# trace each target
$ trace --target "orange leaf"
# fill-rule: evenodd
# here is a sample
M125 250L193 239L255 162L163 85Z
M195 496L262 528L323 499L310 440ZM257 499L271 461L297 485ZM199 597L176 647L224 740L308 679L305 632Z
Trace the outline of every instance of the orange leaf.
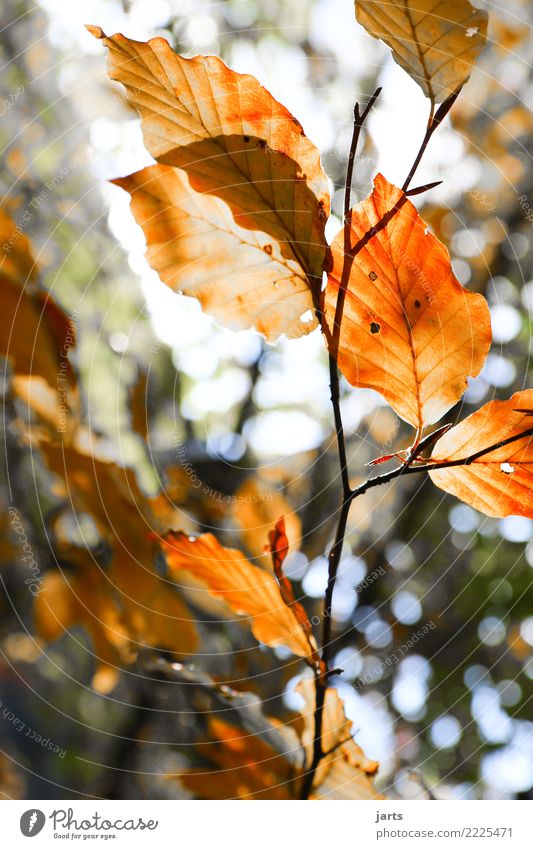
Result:
M76 378L67 356L76 343L74 324L49 293L37 287L37 268L31 250L30 242L11 218L0 208L0 284L2 292L2 311L0 323L0 353L11 360L14 373L13 389L29 406L37 408L43 417L58 426L66 423L66 410L78 401L75 394Z
M270 550L275 574L283 601L293 612L295 617L308 639L309 654L313 661L314 668L325 672L325 666L322 662L318 653L315 641L312 634L312 627L304 608L295 598L292 584L283 572L283 563L289 551L289 544L285 529L285 522L283 517L277 521L274 529L269 532Z
M469 464L429 471L431 479L438 487L454 495L489 516L502 517L514 514L533 518L533 437L529 435L513 441L479 457ZM515 393L508 401L491 401L449 431L436 443L431 459L437 463L460 460L498 443L506 441L532 428L533 389Z
M467 81L476 58L485 45L488 19L487 13L474 7L466 0L362 0L356 0L356 18L371 35L382 40L391 47L394 58L421 87L432 104L443 101Z
M224 600L235 612L247 615L251 618L251 629L256 639L271 646L284 645L297 655L308 658L310 651L308 638L292 609L286 606L281 596L279 587L272 574L251 564L239 550L223 547L212 534L206 533L197 538L191 538L182 533L170 532L163 541L162 546L170 568L175 571L186 570L205 583L209 592L213 595Z
M104 574L93 561L89 551L81 548L78 554L68 553L69 561L74 556L82 560L84 585L94 581L99 593L106 595L112 594L121 613L121 622L130 637L130 654L144 646L165 648L181 656L193 653L197 646L197 635L190 612L172 585L157 573L155 560L160 547L150 534L158 525L152 502L141 493L132 469L123 468L98 456L97 452L89 453L74 445L54 445L44 442L40 449L48 466L63 481L74 510L90 513L100 533L113 548L113 554L109 568ZM103 630L102 637L109 636L109 630Z
M131 662L134 658L128 646L129 636L121 621L120 612L108 582L95 563L91 563L91 558L86 550L78 552L79 564L85 559L85 568L80 569L79 573L70 575L53 570L46 572L35 601L34 612L37 633L47 642L61 637L74 625L83 625L92 638L96 670L92 685L98 690L108 692L117 683L120 659Z
M467 376L479 374L487 354L491 338L489 310L484 298L463 288L453 274L448 251L428 230L416 209L400 190L378 174L372 195L353 209L350 238L352 247L389 213L390 220L353 258L346 294L338 348L338 360L341 371L353 386L372 388L380 392L403 419L417 428L422 428L440 419L445 412L457 402L467 387ZM331 334L344 263L344 235L341 230L332 244L333 265L325 292L325 315Z
M232 725L225 721L210 716L208 734L211 742L199 745L198 750L202 757L212 763L215 768L209 770L198 768L181 775L181 782L198 797L204 799L289 799L292 787L292 765L283 754L276 751L269 741Z
M204 310L215 317L221 324L236 329L253 327L273 342L281 333L294 337L307 333L317 325L315 319L305 322L300 317L314 307L305 272L294 256L286 256L284 244L263 231L241 228L225 201L193 190L185 172L163 165L155 165L113 182L130 193L132 211L137 222L143 229L147 244L147 259L165 284L175 291L198 299Z
M300 322L299 318L315 305L310 286L318 293L326 247L324 227L329 210L327 183L316 147L305 137L300 123L251 76L235 73L216 56L199 56L189 59L175 54L163 37L140 43L118 34L108 38L98 26L87 28L109 48L109 76L124 85L129 99L140 114L146 148L162 167L146 169L118 184L137 193L132 210L146 231L150 260L168 286L200 298L205 309L225 323L240 327L256 326L271 340L283 333L296 337L312 330L317 321ZM224 309L224 298L240 304L235 312ZM218 265L221 252L227 254L223 268ZM265 268L271 256L274 261L269 271ZM154 213L158 219L149 227Z

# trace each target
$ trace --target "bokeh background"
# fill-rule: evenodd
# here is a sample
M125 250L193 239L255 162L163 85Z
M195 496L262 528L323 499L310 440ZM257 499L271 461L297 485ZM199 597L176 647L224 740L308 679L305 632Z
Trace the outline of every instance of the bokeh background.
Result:
M392 60L387 49L356 25L351 0L135 0L43 0L38 4L15 0L0 11L2 78L0 98L0 192L14 221L30 208L24 227L41 270L41 283L75 319L79 341L70 358L79 376L84 417L114 463L131 469L140 492L152 498L162 489L190 532L213 530L227 544L243 548L258 562L271 523L286 512L294 546L288 570L311 615L319 613L339 491L325 351L319 334L269 347L253 332L234 333L217 327L191 299L177 297L164 287L144 259L144 240L129 211L128 196L107 181L149 164L137 118L105 75L105 50L83 29L86 22L142 40L161 34L182 54L217 53L235 70L252 73L297 116L321 152L334 199L329 236L338 231L353 104L383 85L383 93L367 125L354 175L354 199L366 197L377 169L401 184L424 132L428 106L420 90ZM335 679L366 755L380 761L380 788L396 798L532 798L533 779L533 522L524 518L488 519L415 477L375 490L354 504L334 605L335 664L345 671ZM220 709L206 675L257 694L269 713L287 720L299 706L293 683L303 672L282 650L256 649L247 631L215 610L197 609L203 651L190 658L177 687L137 662L101 670L94 638L81 620L55 631L37 618L17 535L4 519L0 616L0 730L0 790L5 797L181 798L193 792L171 774L204 763L199 741L209 738L208 717ZM529 385L531 315L533 311L532 206L533 9L527 0L480 4L490 12L489 45L447 122L433 139L415 182L444 181L419 202L423 215L451 252L455 273L464 285L487 296L492 314L494 344L482 373L446 420L453 421L494 397L503 398ZM71 544L97 552L101 541L91 517L78 507L22 433L21 408L11 394L8 365L3 382L2 513L14 503L42 574L61 572L68 584L77 573L75 559L57 564L52 530L59 514ZM406 428L375 393L342 385L342 401L352 479L361 478L371 457L406 445ZM18 730L10 713L61 748L59 756ZM60 601L49 584L52 607L61 619ZM414 648L401 648L428 624ZM44 202L32 207L30 201L44 191Z

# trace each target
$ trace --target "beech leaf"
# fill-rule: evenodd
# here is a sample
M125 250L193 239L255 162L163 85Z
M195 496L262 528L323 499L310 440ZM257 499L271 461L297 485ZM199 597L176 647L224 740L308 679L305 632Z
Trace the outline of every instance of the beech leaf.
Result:
M487 13L475 8L466 0L356 0L356 18L369 34L384 41L391 49L395 60L420 86L434 107L437 102L442 102L467 81L478 55L485 46L488 20Z
M171 289L199 300L204 310L215 317L219 323L234 329L254 328L272 342L283 333L290 337L297 337L317 326L313 313L307 316L313 305L306 275L297 259L284 256L283 245L266 233L240 227L226 202L216 197L194 191L185 172L165 165L155 165L113 182L130 193L132 211L146 238L148 262Z
M413 205L400 190L378 173L372 194L352 211L350 240L352 247L386 216L390 220L347 262L351 263L340 332L333 330L335 311L345 260L343 231L332 242L332 266L325 292L325 315L331 336L330 349L338 349L338 364L346 379L354 386L370 388L381 393L401 418L420 429L439 420L460 398L467 387L467 375L476 376L483 366L491 341L490 316L487 303L481 295L467 291L453 275L449 253L444 245L431 233Z
M328 187L317 149L305 136L300 123L251 76L235 73L217 56L198 56L190 59L177 55L162 37L139 43L119 34L108 38L98 26L87 28L109 48L109 77L124 84L130 102L140 113L145 146L165 170L133 175L134 186L148 182L158 199L159 248L165 255L153 265L168 285L200 298L205 309L225 323L239 327L257 327L271 340L282 334L300 336L316 326L316 320L298 322L297 318L316 306L326 248L324 228L329 211ZM271 255L275 262L272 271L256 275L256 266L265 264ZM171 181L169 168L180 169L167 193L156 183ZM219 310L223 301L240 302L236 312ZM193 220L188 224L184 218L191 204ZM216 196L221 203L213 206L208 195ZM220 251L230 254L220 266ZM205 261L205 243L213 241ZM164 227L174 218L167 238ZM279 319L283 310L287 310L285 324ZM175 202L177 207L174 216L169 206Z
M489 516L500 517L519 515L533 518L533 436L529 435L503 445L475 459L470 464L432 470L428 473L437 486ZM529 430L533 427L531 415L533 411L533 389L515 393L508 401L493 400L449 430L436 444L431 459L436 463L460 460Z
M361 748L354 740L352 734L352 722L345 717L343 702L335 688L327 688L325 696L322 725L322 747L324 756L316 772L310 797L312 799L339 799L366 800L383 798L375 789L374 778L379 766L377 762L368 759ZM295 689L304 699L302 710L303 717L302 744L307 754L308 766L311 762L314 736L315 685L312 679L304 678Z
M173 572L188 571L204 583L211 594L224 600L235 612L249 616L251 620L251 629L256 639L271 646L284 645L297 655L307 658L315 647L313 638L307 634L291 606L287 606L282 598L278 584L272 573L251 564L239 550L223 547L213 535L208 532L194 539L180 532L169 532L161 543L169 566Z

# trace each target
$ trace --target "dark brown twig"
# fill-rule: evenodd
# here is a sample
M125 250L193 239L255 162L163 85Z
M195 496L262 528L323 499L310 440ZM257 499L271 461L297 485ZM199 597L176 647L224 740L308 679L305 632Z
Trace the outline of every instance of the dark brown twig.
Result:
M343 496L334 543L328 556L328 585L325 594L322 633L322 660L325 671L323 675L315 672L315 698L313 752L311 765L303 780L301 791L301 799L307 799L311 790L317 767L324 756L322 741L322 731L324 704L327 685L331 637L331 622L329 612L346 529L346 525L351 502L352 492L349 481L344 431L340 407L340 387L337 356L345 293L348 285L353 259L350 240L351 226L351 191L355 158L362 127L381 91L379 87L371 97L362 113L357 102L354 108L354 117L352 137L346 171L343 214L344 218L344 262L334 318L333 333L329 335L325 321L322 325L328 341L330 386L342 485Z
M344 261L338 293L332 331L323 319L321 323L328 344L331 397L339 457L343 495L334 542L328 557L328 581L324 599L322 631L322 657L324 673L315 673L315 698L313 752L311 764L303 779L300 797L307 800L311 791L316 771L324 755L322 740L323 717L328 675L328 665L331 653L331 609L338 568L341 558L349 511L353 500L371 488L394 479L400 475L428 470L433 465L411 466L421 434L417 432L414 448L408 462L386 474L368 480L354 490L350 488L344 431L340 407L340 387L337 361L344 304L354 258L377 233L383 230L407 200L407 191L433 134L449 111L459 94L460 88L455 92L440 106L435 115L431 115L423 141L402 187L403 194L391 210L352 247L351 242L351 189L355 157L362 126L381 91L379 87L369 101L363 112L360 112L359 104L355 104L353 131L347 165L344 199ZM417 194L432 188L435 184L428 184L412 191Z
M507 445L533 435L533 427L514 435L480 450L464 458L441 462L435 461L416 466L408 466L404 464L388 472L365 481L352 492L351 500L366 493L370 489L389 482L401 476L438 470L447 468L470 465L477 460Z

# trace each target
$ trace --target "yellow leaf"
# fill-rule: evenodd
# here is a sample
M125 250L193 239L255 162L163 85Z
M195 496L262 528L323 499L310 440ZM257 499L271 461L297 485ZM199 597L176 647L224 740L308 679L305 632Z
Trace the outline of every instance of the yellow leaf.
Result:
M381 39L391 48L395 61L419 84L433 106L445 100L469 78L474 62L486 43L488 16L485 12L475 8L466 0L356 0L356 19L373 37Z
M206 533L197 538L191 538L182 533L171 532L164 538L162 545L170 569L178 573L182 570L188 571L195 577L204 582L209 593L224 600L235 612L249 616L251 620L251 629L256 639L271 646L284 645L297 655L308 658L310 651L309 639L298 621L292 608L285 606L278 584L272 574L251 564L239 550L223 547L212 534Z
M124 84L129 99L139 112L146 147L159 164L187 172L176 175L168 195L156 183L171 180L169 168L131 177L136 185L149 181L156 195L160 225L172 219L168 201L178 204L169 242L185 229L189 234L200 226L200 237L191 241L191 247L165 246L166 260L172 264L162 279L186 293L189 273L194 274L196 261L205 267L197 273L209 272L203 289L192 279L206 310L237 326L253 326L258 319L262 330L271 340L282 332L295 336L308 332L316 323L299 322L295 312L301 309L300 315L316 306L311 289L318 294L326 245L323 227L330 209L327 183L316 148L305 136L299 122L252 77L233 72L216 56L199 56L188 59L174 53L166 40L157 37L147 42L136 42L118 34L108 38L98 26L87 28L109 48L109 77ZM228 274L228 268L206 270L203 253L206 240L217 239L224 251L239 246L231 264L232 284L225 297L230 302L241 297L240 314L220 315L221 277ZM258 291L249 268L264 263L271 253L275 261L272 273L260 281ZM286 324L281 323L279 302L288 299ZM193 204L193 221L176 223ZM206 195L214 195L224 204L212 205ZM248 240L238 246L244 230L249 230ZM181 266L182 249L187 251L185 268ZM221 225L219 234L213 223L220 219Z
M387 224L354 256L349 277L338 344L338 364L346 379L354 386L371 388L381 393L400 417L418 429L437 421L459 400L467 387L467 375L477 376L482 367L490 346L491 337L489 309L484 298L463 288L453 274L448 250L431 233L413 205L400 190L378 174L372 195L353 209L350 238L352 247L388 214L395 210ZM325 292L325 316L331 334L344 265L344 235L341 231L331 245L333 262Z
M437 486L489 516L502 517L514 514L533 518L533 436L529 436L511 442L479 457L469 464L430 471L430 477ZM508 401L491 401L449 431L436 443L431 459L436 462L446 462L460 460L533 428L533 389L515 393Z

